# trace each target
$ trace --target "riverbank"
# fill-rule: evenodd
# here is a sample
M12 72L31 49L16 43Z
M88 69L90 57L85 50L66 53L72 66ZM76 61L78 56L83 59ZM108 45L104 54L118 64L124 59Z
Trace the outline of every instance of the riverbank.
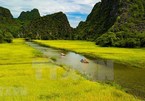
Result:
M30 46L40 51L50 58L52 58L56 64L66 65L68 67L74 69L86 78L92 81L103 81L108 82L108 80L110 80L118 84L120 88L122 88L127 92L134 95L134 96L138 96L140 98L145 99L145 73L145 69L141 68L135 68L129 65L125 65L117 63L113 63L112 67L108 70L108 66L106 65L106 61L107 63L109 62L108 60L100 59L93 59L86 57L85 57L82 55L74 52L62 50L63 49L52 48L45 45L40 45L36 43L32 42L27 42ZM83 64L79 61L84 58L88 58L89 64ZM65 56L61 57L60 56L61 53L65 53ZM104 76L106 76L106 80L105 78L103 79ZM101 77L101 79L99 75L103 75ZM104 72L102 71L106 71L109 73ZM101 67L99 66L104 65ZM101 65L100 63L101 61ZM105 68L104 66L105 64Z
M38 101L42 100L59 101L72 101L89 101L87 100L96 101L125 101L137 101L138 99L114 87L104 84L89 81L72 71L66 71L62 68L56 65L50 63L48 58L43 57L41 53L38 51L25 44L25 42L21 39L15 39L13 43L9 44L0 44L0 53L1 51L0 60L0 85L1 89L0 96L0 100L4 100L11 101L12 99L16 101ZM73 79L72 77L76 77L78 79Z
M94 42L82 41L66 40L46 40L48 41L42 40L37 40L33 41L36 42L42 45L48 46L50 47L62 49L76 52L93 58L97 58L113 60L118 63L129 65L140 68L145 68L145 48L123 48L107 47L100 47L96 45L95 44Z

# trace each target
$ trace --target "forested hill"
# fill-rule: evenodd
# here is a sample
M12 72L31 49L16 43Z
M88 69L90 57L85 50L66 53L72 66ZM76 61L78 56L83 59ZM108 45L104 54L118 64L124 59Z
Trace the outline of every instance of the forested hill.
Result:
M0 7L0 18L7 18L12 19L13 17L10 11L6 8ZM1 20L0 19L0 21L1 21Z
M11 13L9 9L2 7L0 7L0 24L4 23L2 24L7 23L11 23L13 19L13 15Z
M72 37L73 29L71 27L65 14L61 12L60 12L53 14L42 17L38 19L32 20L29 25L25 27L24 31L25 33L25 37L36 39L46 39L44 40L51 39L72 39Z
M40 18L40 14L38 9L33 9L33 10L25 12L24 11L22 12L21 13L19 17L18 18L19 20L24 21L30 21L35 19Z
M19 29L19 25L18 22L14 19L9 9L2 7L0 7L0 43L5 42L12 42L13 35L14 37Z
M96 44L98 44L102 46L109 46L128 47L141 47L145 46L145 1L143 0L102 0L101 2L97 3L94 7L92 11L87 18L88 19L84 22L81 22L77 28L77 33L76 35L77 39L90 40L96 41Z
M13 19L12 15L8 9L1 7L0 8L0 33L4 33L0 35L1 39L6 40L2 38L5 37L5 33L7 32L15 37L20 37L36 39L73 39L88 40L95 41L97 45L105 46L126 47L145 47L145 0L102 0L101 2L97 3L94 7L92 11L88 16L86 21L85 22L81 22L75 30L71 27L65 14L61 12L56 13L48 15L41 17L39 13L38 9L33 9L32 11L22 12L18 18L19 19Z
M115 22L118 15L118 7L119 3L118 0L114 1L115 0L104 0L101 2L97 3L94 7L92 11L88 16L86 21L84 22L80 22L79 26L77 28L80 37L79 38L81 39L94 40L101 35L107 31Z
M44 16L41 17L39 12L38 9L34 9L30 11L22 12L19 17L14 19L10 11L11 10L5 9L7 8L0 7L0 42L6 42L11 42L13 37L20 37L34 39L68 39L72 39L73 35L73 29L70 25L66 15L62 12L60 12ZM8 39L6 38L4 37L7 36L9 37L9 39L10 40L6 41Z

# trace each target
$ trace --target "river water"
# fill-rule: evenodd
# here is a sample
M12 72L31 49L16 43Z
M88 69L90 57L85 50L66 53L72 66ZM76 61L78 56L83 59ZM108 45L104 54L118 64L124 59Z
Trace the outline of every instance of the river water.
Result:
M43 54L51 59L55 60L55 63L60 65L64 65L73 69L76 70L87 78L93 81L99 81L104 82L108 81L115 82L123 87L127 92L132 94L145 100L145 69L143 69L132 67L126 65L114 63L114 62L110 60L92 59L87 58L87 61L90 63L84 63L80 62L81 59L85 59L86 57L82 55L72 52L68 52L61 50L47 47L41 46L35 43L31 42L26 42L28 45L42 52ZM61 53L65 53L65 56L61 56Z

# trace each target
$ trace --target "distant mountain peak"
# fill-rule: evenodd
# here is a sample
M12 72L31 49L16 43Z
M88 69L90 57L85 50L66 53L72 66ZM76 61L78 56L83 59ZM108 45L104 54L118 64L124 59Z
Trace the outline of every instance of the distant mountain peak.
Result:
M70 25L66 15L62 12L58 12L56 13L44 16L38 19L34 20L31 21L29 25L28 25L26 29L25 36L28 37L36 39L46 39L44 40L51 39L71 39L72 37L73 30Z
M143 41L141 41L145 35L143 35L143 33L145 34L145 0L101 0L101 2L97 3L94 7L92 11L87 18L88 19L84 22L83 23L81 22L77 28L77 35L78 39L83 39L88 40L97 41L97 44L107 43L102 46L113 46L126 47L143 46ZM114 38L114 42L110 42L112 37ZM134 45L129 45L132 44Z
M27 21L32 20L39 18L40 18L40 14L38 9L34 8L34 9L30 11L25 11L27 12L23 11L22 11L19 17L18 18L18 19L22 20L26 20L24 21L29 20Z
M13 18L13 17L9 9L5 8L0 6L0 17L11 18L9 19Z

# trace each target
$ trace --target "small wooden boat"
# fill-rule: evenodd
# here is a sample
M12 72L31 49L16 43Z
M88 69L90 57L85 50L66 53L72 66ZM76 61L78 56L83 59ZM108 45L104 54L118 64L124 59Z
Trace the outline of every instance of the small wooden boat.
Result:
M61 56L65 56L65 54L63 53L61 53Z
M81 59L80 62L83 63L90 63L86 60L88 59Z

